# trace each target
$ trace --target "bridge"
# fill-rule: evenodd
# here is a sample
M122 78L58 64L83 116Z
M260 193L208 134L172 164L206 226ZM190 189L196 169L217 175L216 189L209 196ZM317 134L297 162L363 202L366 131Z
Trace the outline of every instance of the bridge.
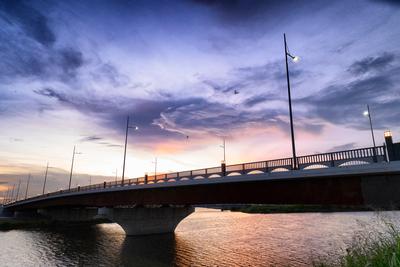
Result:
M121 225L127 235L134 235L173 232L179 222L194 211L193 205L218 204L305 204L387 207L400 207L400 152L400 143L394 145L390 138L385 139L387 145L303 156L297 157L295 161L291 158L287 158L229 165L222 164L216 167L155 175L78 187L54 192L20 200L8 200L4 207L7 212L12 212L17 216L35 216L38 214L55 221L89 221L95 218L106 218Z

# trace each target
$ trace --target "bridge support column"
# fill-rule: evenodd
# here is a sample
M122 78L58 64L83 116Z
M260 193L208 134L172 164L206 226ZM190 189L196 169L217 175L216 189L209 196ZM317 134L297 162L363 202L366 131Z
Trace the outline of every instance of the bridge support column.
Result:
M119 224L128 236L153 234L172 233L180 222L194 211L194 207L190 206L185 206L181 207L159 207L151 208L145 207L123 208L99 208L99 217L106 218Z

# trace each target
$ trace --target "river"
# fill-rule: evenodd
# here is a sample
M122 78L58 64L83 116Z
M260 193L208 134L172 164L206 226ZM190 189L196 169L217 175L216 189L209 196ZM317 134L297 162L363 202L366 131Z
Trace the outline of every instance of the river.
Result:
M134 237L126 237L122 229L116 224L99 224L94 226L22 230L0 231L0 266L158 266L310 266L314 260L337 258L352 241L354 236L359 232L365 231L371 226L379 225L382 216L393 221L400 221L400 212L383 212L379 214L372 212L320 213L274 214L247 214L236 212L222 212L214 210L200 209L181 222L174 234Z

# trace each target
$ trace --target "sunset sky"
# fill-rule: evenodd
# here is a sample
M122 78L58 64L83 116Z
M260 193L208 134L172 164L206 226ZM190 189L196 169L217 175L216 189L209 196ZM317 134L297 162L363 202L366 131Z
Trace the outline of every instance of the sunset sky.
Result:
M121 176L126 116L131 115L132 124L140 128L129 133L126 175L132 177L154 172L154 158L158 157L158 171L167 172L215 166L219 165L223 157L222 136L226 136L227 164L291 156L291 151L283 41L283 32L287 34L290 53L300 56L301 61L290 65L297 151L299 155L360 147L372 146L368 120L362 114L368 103L371 109L377 143L383 144L383 131L391 129L395 140L400 140L400 2L395 0L313 1L227 1L202 0L162 1L6 1L0 3L0 192L21 180L24 187L29 172L33 175L31 196L40 192L46 163L51 164L48 191L67 187L73 146L82 154L76 155L73 185L89 184L89 175L94 183L113 179L116 168Z

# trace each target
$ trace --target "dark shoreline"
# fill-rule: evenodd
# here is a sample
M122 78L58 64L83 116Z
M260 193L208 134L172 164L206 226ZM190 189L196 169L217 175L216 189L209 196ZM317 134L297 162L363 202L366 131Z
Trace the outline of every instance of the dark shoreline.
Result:
M257 214L265 214L288 213L296 213L319 212L323 213L336 212L344 212L367 211L392 210L398 210L397 208L379 209L373 207L365 206L346 206L328 205L330 206L322 205L278 205L255 204L251 205L245 205L242 207L233 207L229 208L230 211L235 212L239 212Z

